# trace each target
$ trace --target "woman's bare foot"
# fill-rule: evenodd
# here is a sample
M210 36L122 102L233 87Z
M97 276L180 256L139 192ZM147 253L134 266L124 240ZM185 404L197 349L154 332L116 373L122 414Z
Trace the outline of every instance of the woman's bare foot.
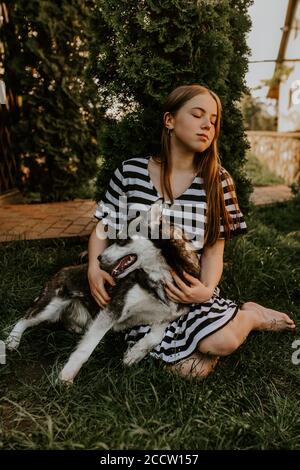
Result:
M216 365L219 359L219 356L213 356L195 352L190 356L186 358L175 364L166 366L167 370L175 374L187 379L194 378L205 378L212 372Z
M241 306L241 310L255 311L259 313L259 317L260 323L256 330L269 330L274 331L291 330L291 331L295 330L296 326L294 322L287 314L271 309L262 306L254 302L246 302Z

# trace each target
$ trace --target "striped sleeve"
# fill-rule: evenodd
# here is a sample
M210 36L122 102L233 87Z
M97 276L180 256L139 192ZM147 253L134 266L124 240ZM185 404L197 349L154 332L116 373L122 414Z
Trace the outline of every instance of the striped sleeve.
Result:
M102 221L103 225L107 225L109 229L109 233L116 233L121 230L126 220L127 214L126 192L125 179L123 173L123 163L118 166L109 182L107 189L102 199L97 204L94 217Z
M243 214L239 207L236 193L233 180L226 170L223 167L221 170L221 179L224 198L225 204L227 211L232 218L232 222L230 226L230 238L247 233L247 227L244 218ZM220 232L219 239L225 239L225 232L223 223L223 218L221 218L220 225Z

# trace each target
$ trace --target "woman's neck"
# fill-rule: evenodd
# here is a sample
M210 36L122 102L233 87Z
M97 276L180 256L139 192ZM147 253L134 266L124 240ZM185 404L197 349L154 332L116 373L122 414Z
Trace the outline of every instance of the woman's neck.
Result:
M180 172L189 173L194 171L194 152L189 151L186 147L182 148L176 145L175 146L173 141L171 144L171 164L172 168L171 169L171 173L176 173Z
M186 173L195 171L194 170L194 156L190 154L185 154L173 152L171 154L171 159L172 167L171 172L173 173L184 172Z

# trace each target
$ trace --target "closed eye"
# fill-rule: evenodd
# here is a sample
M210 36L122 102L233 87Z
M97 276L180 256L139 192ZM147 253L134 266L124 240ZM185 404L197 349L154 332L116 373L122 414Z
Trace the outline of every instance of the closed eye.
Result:
M202 117L203 116L193 115L193 117L198 118L198 119ZM216 121L211 121L212 126L213 125L216 125Z

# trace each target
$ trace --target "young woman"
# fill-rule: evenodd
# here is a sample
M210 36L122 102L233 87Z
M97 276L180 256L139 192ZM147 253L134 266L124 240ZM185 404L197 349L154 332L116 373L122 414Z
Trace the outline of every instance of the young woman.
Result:
M126 196L127 214L134 213L142 206L147 209L159 199L163 199L166 212L172 217L172 207L180 205L184 210L185 216L180 225L189 236L198 253L201 265L201 280L186 274L186 283L173 272L173 282L166 285L166 292L170 299L190 305L190 312L170 324L161 343L150 352L151 356L162 361L171 371L186 377L206 377L215 366L219 357L229 355L241 345L252 330L293 330L295 325L288 315L262 306L251 301L240 306L228 299L222 297L218 286L223 270L223 257L225 240L248 231L238 204L234 183L228 172L221 166L218 154L217 143L220 131L221 104L217 95L205 87L196 84L178 87L169 94L164 107L161 150L159 155L125 160L114 173L103 200L99 202L95 215L101 221L91 235L89 242L89 265L88 274L91 292L100 306L108 305L109 297L105 289L105 281L114 286L114 279L99 267L97 256L108 246L104 235L104 224L119 231L121 225L120 196ZM149 327L142 326L132 329L126 336L127 341L132 344L146 334ZM193 238L195 225L197 236Z

